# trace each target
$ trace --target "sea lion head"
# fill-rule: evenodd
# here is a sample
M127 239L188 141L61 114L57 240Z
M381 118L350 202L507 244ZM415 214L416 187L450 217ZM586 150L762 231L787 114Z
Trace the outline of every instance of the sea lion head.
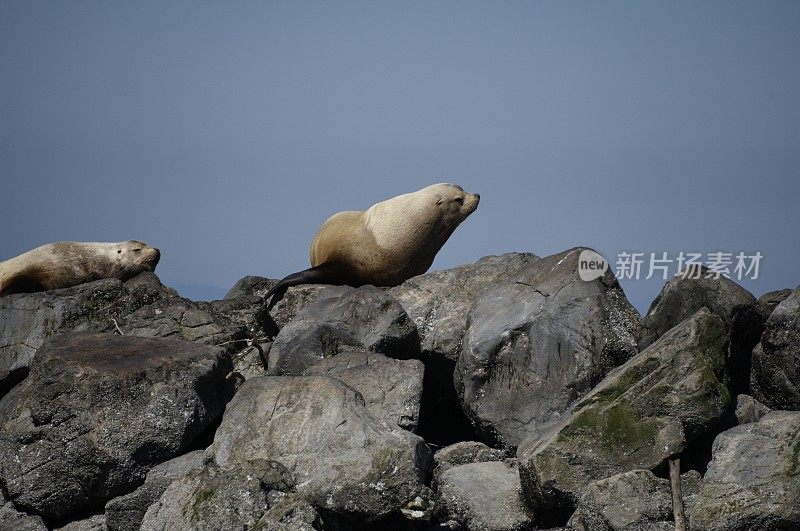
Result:
M422 190L428 196L435 201L441 217L441 222L445 227L453 230L471 214L477 209L480 199L480 195L466 192L462 187L448 183L438 183L430 186Z
M144 271L154 271L160 259L160 250L138 240L129 240L114 244L112 253L115 261L121 270L127 273L127 276L132 276Z

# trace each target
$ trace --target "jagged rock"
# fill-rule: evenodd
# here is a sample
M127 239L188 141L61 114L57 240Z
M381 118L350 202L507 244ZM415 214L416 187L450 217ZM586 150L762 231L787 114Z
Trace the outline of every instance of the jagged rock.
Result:
M324 529L324 525L320 516L312 506L297 494L278 491L271 491L268 495L269 508L255 528L266 531L308 531Z
M497 461L501 461L509 457L501 450L491 448L483 443L470 441L465 441L450 445L439 450L433 455L434 463L433 480L432 484L435 485L442 473L456 466L481 462Z
M108 531L105 515L95 515L89 518L72 522L62 527L57 528L53 531Z
M201 469L206 463L203 450L196 450L160 464L149 470L144 483L132 493L117 497L106 503L105 508L105 513L108 529L112 531L135 531L139 530L147 509L158 500L172 481L186 476L191 472Z
M691 517L691 529L698 531L712 531L779 530L800 529L800 412L775 411L767 414L757 422L738 426L720 434L714 442L713 458L704 477L696 508Z
M220 466L255 459L275 460L286 466L295 477L298 492L317 509L344 519L372 520L399 510L422 491L431 461L430 451L422 439L406 431L388 427L368 411L360 394L336 379L318 376L284 377L267 376L250 379L243 385L229 405L209 451Z
M270 317L277 328L281 328L290 322L302 307L316 299L319 293L325 289L326 285L313 284L294 286L289 288L284 296L273 308L269 313ZM263 297L279 280L256 276L246 276L239 280L229 291L225 296L225 300L256 298L263 307Z
M418 329L421 342L421 358L425 365L425 376L426 382L421 431L429 442L448 444L471 437L474 430L464 415L453 384L453 371L460 351L469 311L477 298L491 285L503 281L539 259L531 253L510 253L499 256L487 256L472 264L431 272L411 278L399 286L390 289L389 293L396 297Z
M39 516L31 515L17 511L10 500L7 499L0 487L0 528L4 531L47 531L47 527Z
M800 410L800 289L797 289L777 306L768 319L760 342L753 351L751 385L753 397L772 409L793 410Z
M519 476L516 459L509 459L502 461L490 461L467 464L453 467L443 472L439 479L435 513L439 521L456 523L451 528L479 531L520 531L534 528L533 516L525 505L521 492Z
M390 357L404 359L419 357L419 342L416 328L398 302L385 291L371 286L356 288L345 286L329 286L319 293L316 299L302 308L291 322L282 328L272 344L269 354L268 373L273 374L297 375L324 358L350 351L369 351L383 353Z
M651 305L649 310L643 319L639 345L639 349L644 349L672 328L704 307L721 318L726 326L730 327L732 311L738 306L755 306L756 300L751 293L731 280L722 276L718 278L708 277L709 270L704 267L699 271L700 278L692 278L697 274L695 269L690 269L686 275L678 275L667 282Z
M649 470L634 470L590 483L584 490L577 508L567 525L576 531L637 531L645 529L658 529L661 523L669 524L669 529L674 529L672 498L669 480L658 478ZM691 511L701 479L699 473L691 471L681 477L684 503L687 513Z
M655 469L671 456L680 454L690 442L705 434L721 419L733 400L724 383L725 330L721 319L704 308L674 328L645 350L613 372L577 405L572 414L546 437L531 436L518 449L523 487L531 505L538 514L563 513L573 509L584 486L592 481L635 469Z
M0 297L0 398L27 375L30 361L47 338L63 332L78 331L111 332L119 325L126 335L153 337L173 337L206 343L217 343L244 338L247 334L247 325L228 318L208 303L196 303L182 298L173 290L162 285L157 276L147 271L123 283L116 279L105 279L69 288L28 294L18 294ZM227 349L232 350L238 345L230 344Z
M757 299L757 309L764 319L766 321L778 305L792 294L794 290L790 289L783 289L765 293Z
M231 390L225 379L231 367L228 355L219 347L206 346L177 340L125 337L114 334L72 333L50 338L34 357L28 378L0 401L0 451L6 458L0 461L0 475L15 505L49 518L62 519L79 512L102 508L106 501L137 486L151 467L181 453L221 415Z
M424 366L419 360L400 360L389 358L379 353L355 352L347 352L323 360L305 371L304 375L329 376L340 380L361 394L369 411L390 426L397 426L415 433L417 427L422 390Z
M253 529L269 508L268 494L275 490L283 492L292 491L293 479L284 466L272 461L258 459L249 461L238 462L222 467L210 463L202 469L191 472L185 477L174 480L167 488L157 502L149 507L142 522L142 529L157 531L167 531L175 529Z
M737 398L735 413L736 418L739 424L746 424L759 421L762 417L772 410L748 395L738 395Z
M474 305L470 312L462 349L454 375L454 382L464 410L484 436L508 447L515 447L529 434L542 433L559 421L575 400L587 392L613 368L625 362L637 352L634 337L639 325L639 315L626 299L616 279L609 270L603 277L588 282L581 279L578 272L578 259L582 249L576 248L535 262L508 280L488 288Z
M455 363L459 354L462 340L467 324L467 315L475 301L489 286L505 280L540 259L531 253L509 253L499 256L487 256L474 263L448 269L430 272L410 279L399 286L390 289L389 293L398 300L418 329L421 343L422 356L432 356L443 357Z

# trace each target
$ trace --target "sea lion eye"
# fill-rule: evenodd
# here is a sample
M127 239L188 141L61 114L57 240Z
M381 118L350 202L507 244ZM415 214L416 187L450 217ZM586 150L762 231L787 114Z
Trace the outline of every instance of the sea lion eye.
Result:
M457 204L463 205L464 201L464 198L462 197L458 197L454 199L454 202L459 203Z
M131 250L134 252L140 252L141 250L141 248L136 248Z
M437 205L442 205L443 202L442 199L438 199L437 201Z
M120 254L122 253L122 250L119 250L117 251L119 255Z

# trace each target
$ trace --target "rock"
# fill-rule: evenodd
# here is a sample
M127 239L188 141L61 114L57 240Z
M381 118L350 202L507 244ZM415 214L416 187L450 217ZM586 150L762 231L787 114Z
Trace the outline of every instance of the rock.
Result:
M99 514L101 515L95 515L89 518L72 522L62 527L57 528L53 531L107 531L108 527L107 527L105 515Z
M270 507L257 524L256 529L280 531L308 531L325 529L320 516L314 508L300 496L296 494L277 491L271 491L268 496L268 502Z
M50 338L39 351L31 364L29 377L0 401L0 451L7 459L0 460L0 476L16 506L52 519L64 519L77 513L101 509L105 502L138 486L150 468L181 453L221 416L231 390L225 378L231 368L229 356L220 348L167 339L154 339L91 333L72 333Z
M150 506L142 522L142 529L157 531L167 531L175 529L253 529L269 508L268 495L273 490L285 492L293 489L293 480L284 466L274 461L258 460L239 462L220 467L212 463L201 469L191 472L186 476L175 480L170 484L157 502Z
M757 299L757 307L759 312L763 317L765 322L780 303L791 295L794 290L790 289L783 289L766 293Z
M702 308L694 316L675 327L656 342L612 373L575 406L572 414L546 437L531 436L518 449L523 489L534 511L540 514L556 513L563 514L573 510L584 486L592 481L635 469L655 469L671 456L680 454L689 443L704 435L721 419L731 403L730 393L724 384L725 329L721 319Z
M474 437L474 430L469 421L464 415L453 384L453 372L460 350L467 322L467 316L476 299L491 285L503 281L540 259L531 253L509 253L499 256L485 257L472 264L431 272L411 278L399 286L390 289L389 293L396 297L418 329L421 342L421 358L425 365L425 377L426 381L420 432L424 434L427 441L445 445Z
M0 490L0 528L4 531L47 531L48 528L40 517L35 515L31 515L17 511L11 502L5 499L1 489Z
M438 520L443 522L454 521L460 529L488 531L520 531L534 528L533 516L526 507L521 492L517 463L514 458L503 461L481 462L456 466L443 472L438 482L438 495L436 503L436 515Z
M147 474L144 484L129 494L117 497L106 503L105 510L107 525L110 531L135 531L139 530L147 509L158 500L169 485L173 480L183 478L191 472L202 469L206 462L203 450L196 450L160 464L152 468Z
M690 278L697 273L685 275L677 275L667 282L652 304L642 321L642 327L638 347L643 350L672 328L704 307L721 318L726 326L730 327L732 311L738 306L755 305L756 299L751 293L731 280L721 276L717 278L706 278L710 271L702 266L699 278Z
M568 522L568 526L578 531L606 531L637 530L656 522L672 520L673 516L671 493L669 481L656 477L650 470L635 470L590 483L584 490L577 509Z
M377 353L357 352L346 352L333 357L324 358L321 362L306 369L303 375L312 375L329 376L340 380L361 394L369 411L376 417L383 420L388 426L398 426L414 433L417 428L422 391L424 367L420 360L396 360Z
M140 274L124 283L116 279L106 279L69 288L28 294L19 294L0 297L0 398L27 375L30 361L46 339L62 332L80 331L111 332L118 326L128 335L151 337L173 337L205 343L219 343L244 338L247 334L247 324L228 318L208 303L196 303L182 298L173 290L162 285L157 276L150 272ZM226 347L231 351L245 344L230 344Z
M535 262L508 280L494 285L485 291L470 311L462 349L454 375L454 383L464 409L483 436L508 448L516 447L527 435L543 433L558 422L574 402L587 392L613 368L625 362L637 352L634 337L639 325L639 316L626 299L622 290L611 272L593 281L583 281L578 274L578 259L582 249L576 248Z
M372 520L399 510L422 491L431 461L430 451L422 439L406 431L390 428L368 411L360 394L336 379L318 376L280 377L267 376L249 379L241 388L228 406L209 452L220 466L255 459L266 459L280 462L288 468L296 480L298 493L319 510L341 519Z
M470 441L464 441L448 446L437 451L433 457L434 461L433 484L435 485L442 473L456 466L481 462L498 461L503 461L508 456L501 450L491 448L483 443Z
M739 426L719 434L714 443L713 458L704 477L696 508L691 517L691 529L698 531L788 530L800 528L800 462L798 458L800 451L800 412L775 411L767 414L757 422Z
M753 351L751 386L753 397L772 409L791 410L800 410L800 289L797 289L777 306L768 319L760 342Z
M419 341L416 329L398 302L386 292L372 286L357 288L346 286L327 286L315 300L302 308L291 322L281 329L270 348L268 370L269 374L297 375L326 357L334 356L343 352L362 351L380 352L390 357L404 359L419 357Z
M506 280L522 269L528 267L540 259L531 253L509 253L499 256L487 256L474 263L453 268L431 272L411 278L399 286L390 289L389 293L398 300L416 326L419 333L423 356L443 357L455 363L458 358L464 333L466 329L468 313L477 298L490 286Z
M736 404L735 415L739 424L746 424L759 421L762 417L772 410L748 395L738 395Z
M314 285L302 285L290 287L284 296L273 308L269 313L274 326L279 329L286 325L294 318L298 311L310 302L316 299L320 292L327 288L327 285L312 284ZM255 297L263 307L263 297L280 280L254 276L246 276L239 280L229 291L225 296L225 300L230 300Z

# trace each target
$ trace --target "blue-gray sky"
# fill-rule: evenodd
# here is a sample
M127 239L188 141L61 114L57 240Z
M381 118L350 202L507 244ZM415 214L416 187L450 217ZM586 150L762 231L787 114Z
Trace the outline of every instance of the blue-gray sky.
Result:
M250 274L279 277L308 266L308 246L318 226L335 211L364 209L377 201L436 182L454 182L482 195L481 205L442 249L433 267L442 268L509 251L530 251L542 256L578 245L588 245L613 258L618 252L762 252L760 279L742 283L755 294L800 284L800 2L99 2L2 1L0 8L0 260L55 240L109 241L139 238L163 249L158 272L164 282L195 298L220 298L238 278ZM637 308L644 312L664 281L625 280L622 285Z

